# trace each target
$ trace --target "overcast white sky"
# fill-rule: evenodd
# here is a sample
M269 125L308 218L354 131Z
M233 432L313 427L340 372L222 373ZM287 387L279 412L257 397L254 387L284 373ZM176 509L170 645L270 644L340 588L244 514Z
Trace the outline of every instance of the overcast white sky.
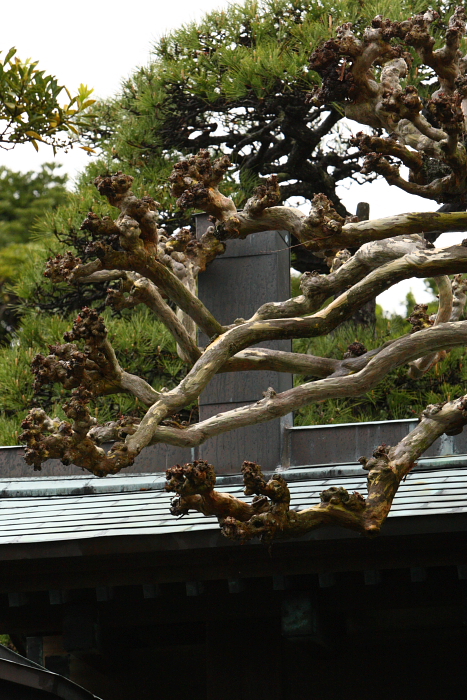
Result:
M129 76L136 67L148 63L152 46L164 33L181 25L200 18L209 10L226 8L230 3L226 0L172 0L165 2L158 0L133 0L119 3L106 0L81 0L56 4L40 3L35 0L2 3L0 31L0 50L5 51L15 45L18 55L22 59L30 57L39 62L39 68L57 77L60 83L67 86L72 93L83 83L94 88L94 97L107 98L118 92L123 79ZM0 151L0 163L17 170L35 170L42 162L53 159L52 149L41 146L38 155L30 143L9 152ZM76 147L70 154L57 154L57 159L72 176L87 163L86 153Z
M148 63L153 43L168 31L192 20L199 19L206 11L225 8L232 3L225 0L173 0L166 2L135 0L120 5L103 0L99 2L84 0L74 3L61 3L55 6L30 0L24 0L20 3L3 3L0 30L0 48L4 51L15 45L21 58L31 57L39 62L39 67L54 75L73 92L81 82L93 87L97 97L108 97L118 92L122 80L137 67ZM406 195L382 182L340 191L349 210L354 211L358 201L370 202L372 218L410 211L433 210L437 208L435 203ZM8 152L0 150L0 163L17 170L36 170L41 163L53 159L52 151L42 145L38 155L32 145L27 144ZM386 310L398 310L408 290L412 287L419 302L424 301L423 281L408 280L386 292L378 299ZM57 158L72 177L85 166L88 156L76 146L70 154L58 154ZM466 234L445 234L451 244L463 239Z

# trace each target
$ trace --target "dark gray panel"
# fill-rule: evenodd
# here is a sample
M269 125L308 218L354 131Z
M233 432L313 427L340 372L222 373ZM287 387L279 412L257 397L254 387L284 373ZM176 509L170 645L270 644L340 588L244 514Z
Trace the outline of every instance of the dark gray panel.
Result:
M199 297L222 324L232 324L236 318L243 318L247 319L252 316L261 305L267 302L284 300L290 297L290 282L288 278L284 279L285 274L280 274L280 269L285 263L288 276L291 270L288 264L288 250L286 256L273 253L251 257L228 258L221 257L216 259L204 273L200 274L198 284Z
M309 429L303 428L290 430L290 445L291 465L343 463L354 463L362 456L370 457L375 447L383 443L395 444L416 426L417 420L409 424L405 422L386 424L361 424L326 426L314 426Z
M59 476L82 475L84 470L73 465L65 466L58 460L48 460L42 466L42 471L34 471L33 466L27 465L24 459L24 448L20 446L16 447L6 447L0 448L0 477L27 477L50 476Z
M278 251L290 245L288 232L284 231L266 231L255 234L251 234L244 239L226 240L226 252L217 260L234 257L249 257ZM199 239L206 231L208 226L212 225L207 216L207 215L196 215L196 233Z
M34 471L32 466L27 465L24 459L24 447L13 447L11 448L0 448L0 477L66 476L75 475L82 475L87 473L82 469L73 465L65 466L58 460L48 460L43 464L40 472ZM158 444L146 448L136 459L133 465L125 469L123 473L146 473L163 472L168 468L178 463L182 464L192 461L192 449L174 447L170 445Z
M289 431L290 441L290 452L291 466L354 463L362 456L369 457L377 446L383 443L394 445L417 426L418 420L402 420L385 422L347 424L328 426L310 426L310 428L293 428ZM423 457L432 457L467 453L467 430L456 436L443 435L424 453Z
M214 465L218 474L229 474L238 473L244 460L257 462L266 470L273 470L280 465L281 447L281 429L280 418L271 421L235 430L211 439L198 447L198 458L206 460ZM234 404L230 403L205 406L200 406L200 419L202 420L227 410L233 410L244 403Z
M285 247L289 247L289 234L286 232L272 231L267 231L249 235L246 239L230 240L226 241L226 251L218 260L224 259L242 257L249 257L272 253L277 254Z
M203 213L203 214L194 215L196 230L196 234L199 239L206 231L208 227L212 225L212 222L209 221L208 215Z
M278 393L292 388L293 384L292 374L269 371L249 371L245 372L224 373L215 376L200 397L200 406L211 405L222 403L252 402L263 398L263 392L272 387Z
M269 249L270 253L257 255L253 258L240 255L228 258L224 256L215 260L199 278L199 296L221 323L226 324L234 322L236 318L248 318L265 302L285 300L290 297L290 274L289 251L282 234L278 232L264 232L250 236L244 241L230 241L232 248L244 252L249 248L265 251ZM232 402L255 401L262 397L262 393L270 386L280 392L292 387L292 375L273 372L242 372L220 374L212 380L200 398L200 405ZM260 346L291 352L291 340L263 342ZM200 337L200 344L207 343L207 337Z
M250 318L263 303L284 300L290 297L290 258L288 235L282 232L270 231L251 235L244 240L228 241L226 254L216 259L198 279L198 295L222 324L231 324L238 318ZM237 473L244 460L256 461L266 469L274 469L281 462L281 426L280 419L266 423L234 431L210 440L198 448L198 456L214 464L219 473ZM292 374L261 371L218 374L200 396L200 420L247 403L261 399L264 391L270 386L280 393L294 386ZM291 352L291 341L265 341L261 346ZM205 218L197 217L198 236L205 230L207 223ZM200 344L209 342L207 338L200 337Z
M136 459L134 465L124 470L127 473L145 473L162 472L176 464L184 464L192 461L192 452L191 448L183 448L162 444L158 444L147 447Z

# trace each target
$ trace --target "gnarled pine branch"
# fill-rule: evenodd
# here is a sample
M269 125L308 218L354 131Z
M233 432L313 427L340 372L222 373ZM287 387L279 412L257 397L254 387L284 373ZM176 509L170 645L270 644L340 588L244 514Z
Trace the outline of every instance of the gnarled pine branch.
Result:
M370 459L363 457L359 460L368 472L366 498L358 492L350 493L343 487L332 487L320 493L320 503L307 509L297 511L290 509L290 493L284 476L275 473L266 483L259 464L244 462L242 468L245 495L256 494L253 502L249 504L233 496L215 491L215 472L213 466L201 461L167 470L166 490L179 494L172 503L171 512L175 515L187 514L190 510L217 517L223 533L227 538L244 541L259 537L266 544L274 539L296 537L326 525L340 526L368 535L378 534L388 515L400 484L414 466L416 461L434 441L444 433L453 434L461 431L467 423L467 396L441 405L430 406L423 412L420 424L394 447L383 445L377 448Z

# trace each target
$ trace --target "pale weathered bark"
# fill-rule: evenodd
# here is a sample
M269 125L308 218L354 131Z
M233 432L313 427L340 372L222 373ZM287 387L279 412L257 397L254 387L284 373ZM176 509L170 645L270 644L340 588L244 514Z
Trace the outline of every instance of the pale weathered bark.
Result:
M39 421L42 429L48 430L44 423L46 417L44 413L31 412L31 419L34 424L34 442L31 446L33 457L59 458L66 454L66 459L99 475L116 472L133 461L134 457L147 445L162 442L191 448L211 437L239 428L276 418L316 401L326 399L360 395L375 386L391 369L415 359L420 353L467 344L467 321L439 325L413 335L405 336L390 344L373 357L362 370L343 376L334 376L301 385L278 395L272 388L265 393L265 397L256 403L222 413L183 429L159 425L162 420L196 398L232 350L231 343L218 341L210 346L211 352L206 351L187 376L176 388L162 395L152 406L132 434L127 437L124 445L119 444L107 455L90 445L84 457L82 444L76 445L71 430L65 440L62 426L49 436L36 434L35 422Z
M311 66L323 76L323 84L314 96L315 102L334 101L341 102L347 116L369 126L384 129L389 136L383 139L359 133L356 142L367 155L364 171L373 171L383 175L389 183L410 193L444 202L466 195L467 157L463 139L466 118L465 105L467 83L465 77L466 60L460 49L465 32L465 9L460 5L450 18L444 44L440 49L433 50L435 40L431 32L431 25L440 16L431 10L401 22L394 22L380 16L375 18L371 28L367 28L361 40L356 37L349 23L338 29L336 39L332 39L316 50L312 58ZM415 51L423 63L433 70L438 82L430 100L424 105L414 85L403 86L412 59L407 49ZM407 181L401 177L394 158L411 168L411 176ZM426 173L426 157L436 159L435 175ZM338 68L343 60L343 69L340 78ZM376 65L382 66L379 76L375 70ZM444 170L439 167L442 162Z
M452 286L449 277L445 276L435 277L435 281L438 287L439 295L439 307L436 316L433 320L433 325L437 325L448 321L452 318L453 304L453 297ZM446 356L446 352L442 351L436 353L432 353L411 363L408 372L408 376L412 378L416 378L421 376L431 369L437 363Z

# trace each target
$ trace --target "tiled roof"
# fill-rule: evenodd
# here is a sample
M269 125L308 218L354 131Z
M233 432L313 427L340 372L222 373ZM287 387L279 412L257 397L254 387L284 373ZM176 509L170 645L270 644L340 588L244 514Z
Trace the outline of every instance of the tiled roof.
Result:
M169 506L172 495L164 491L164 480L160 474L120 475L103 479L84 477L3 479L0 483L0 544L64 541L127 535L181 534L197 531L218 529L217 520L194 513L178 519L170 515ZM455 513L467 513L467 466L458 466L467 460L459 457L446 460L446 468L419 469L411 473L398 491L389 517L394 520L410 516L440 515ZM321 491L332 486L340 486L366 494L366 474L357 468L344 466L324 469L294 469L283 473L289 481L292 498L291 507L299 510L317 503ZM244 498L243 489L238 477L219 478L218 490Z

